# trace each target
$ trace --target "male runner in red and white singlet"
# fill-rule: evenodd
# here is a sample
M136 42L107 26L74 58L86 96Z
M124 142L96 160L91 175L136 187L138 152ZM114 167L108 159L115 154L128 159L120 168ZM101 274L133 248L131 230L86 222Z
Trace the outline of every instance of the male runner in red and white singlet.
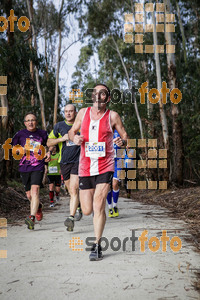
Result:
M110 102L110 89L105 85L99 84L94 87L92 96L93 106L88 108L84 108L80 110L71 129L68 133L70 139L77 145L81 145L81 151L79 165L79 177L80 199L82 210L85 215L88 215L94 213L93 221L96 240L91 250L90 260L98 260L102 259L102 253L100 243L100 239L102 235L106 219L105 209L106 199L112 180L114 169L114 155L113 142L119 146L119 147L125 144L128 138L120 117L116 112L108 110L106 108L107 103ZM120 136L113 140L113 132L115 128ZM81 135L76 134L81 127Z

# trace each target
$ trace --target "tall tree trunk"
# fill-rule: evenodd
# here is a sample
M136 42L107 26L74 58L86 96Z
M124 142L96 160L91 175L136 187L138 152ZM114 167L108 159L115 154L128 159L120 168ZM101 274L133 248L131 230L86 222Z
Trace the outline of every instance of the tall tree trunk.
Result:
M153 11L152 16L154 28L153 34L154 46L154 52L156 68L157 85L157 89L160 91L162 87L161 72L159 54L156 50L156 46L158 45L157 40L156 24L154 12ZM164 144L165 149L169 149L169 138L167 121L161 94L160 95L159 105L160 109L160 117L162 128L162 132Z
M171 105L172 121L172 128L173 132L172 136L173 140L173 169L172 178L174 182L180 185L183 183L183 154L182 133L182 123L179 117L180 112L179 111L178 105L173 104ZM177 87L176 82L176 72L175 57L174 53L167 53L168 76L169 86L170 90L171 90ZM172 35L170 32L165 32L166 44L171 45L173 44ZM171 13L172 13L170 2L170 0L164 0L166 13L170 14Z
M185 37L184 30L181 18L179 6L177 1L176 3L177 11L179 23L180 29L181 31L182 41L184 53L184 60L187 68L187 56L186 45L186 41Z
M38 68L35 65L35 69L36 81L37 89L39 96L40 104L41 114L42 124L42 128L46 130L46 122L45 118L44 103L42 95L42 92L40 87L39 74ZM33 21L33 15L31 11L29 0L27 0L27 4L29 15L30 20L32 28L33 37L34 41L34 46L37 53L37 46L36 35L34 26Z
M167 149L167 160L168 168L164 169L164 175L163 179L167 181L169 181L170 166L169 149L169 140L168 127L167 120L165 112L163 103L162 94L160 93L159 108L160 114L160 119L162 127L162 133L164 145L164 148ZM156 68L157 88L159 92L160 92L162 87L161 72L160 63L159 54L157 51L157 47L158 43L157 41L156 22L155 17L155 13L154 10L152 14L153 26L153 31L154 49L154 53Z
M11 32L10 29L10 22L8 22L7 37L8 44L11 46L14 44L14 32ZM5 10L7 18L10 16L10 11L13 7L12 2L12 0L8 0L6 1L5 2Z
M3 159L4 156L2 154L2 157L0 161L0 181L2 185L7 186L7 182L6 177L12 172L7 172L8 169L9 171L10 165L11 167L10 161L6 160ZM2 146L7 139L9 135L8 130L8 116L3 116L1 117L0 136L0 143ZM7 112L8 110L8 100L7 95L1 95L1 106L3 107L7 107Z
M32 59L30 62L30 67L31 83L30 87L31 93L31 106L34 107L35 105L34 89L34 65Z
M148 133L150 137L151 135L153 139L154 137L154 129L153 122L151 122L151 118L153 110L153 104L149 101L147 101L147 110L148 126ZM144 72L144 73L148 86L149 86L148 72L146 60L145 59L142 61L142 65ZM144 27L146 26L147 22L146 18L145 5L144 7Z
M32 60L30 60L30 69L31 83L30 87L31 93L31 106L34 107L35 105L35 99L33 89L34 91L34 65ZM29 29L30 34L29 45L30 49L32 49L32 26L30 26ZM30 0L30 8L31 14L33 17L33 0Z
M45 45L45 63L46 67L45 76L47 80L48 78L48 67L47 52L47 36L46 23L45 26L45 33L44 37Z
M132 91L132 86L130 78L126 67L121 54L118 46L113 36L112 37L113 41L115 46L115 48L118 54L125 72L127 79L128 85L130 90ZM138 120L140 132L140 135L142 139L144 138L143 129L141 118L139 113L137 103L135 99L135 97L136 96L132 95L134 99L134 105L136 113L137 118Z
M61 33L61 29L59 29L59 38L58 55L57 64L56 81L55 90L54 107L54 118L53 120L54 126L57 122L57 118L58 102L59 85L59 76L60 68L61 56L60 58L61 48L62 38Z
M7 42L9 47L12 47L14 44L14 32L10 32L10 22L8 22L7 37ZM7 107L7 114L9 110L8 96L6 95L1 95L1 106L3 107ZM11 68L12 63L9 59L9 56L8 59L8 68L7 81L10 86L12 83L12 82L11 75L12 77ZM5 10L7 18L8 18L10 14L10 10L12 9L12 0L7 0L5 3ZM5 130L7 129L8 123L8 115L3 117L2 118L2 125Z
M7 95L1 95L1 107L6 107L7 109L7 113L8 111L8 100ZM8 115L6 116L2 116L1 119L2 117L1 124L2 122L2 127L6 130L8 127Z
M8 115L1 118L1 139L0 143L4 143L6 139L10 136L8 135L13 133L13 125ZM7 184L7 177L11 177L12 171L12 164L10 160L5 160L3 159L0 165L0 174L1 184L3 184L6 188ZM13 63L10 57L8 55L7 64L7 84L9 85L9 89L12 89L12 75L13 77L12 68L12 63ZM7 41L9 49L10 48L9 52L11 52L11 50L14 44L14 32L10 32L10 22L8 22L7 37ZM9 103L9 99L8 95L1 95L1 104L3 107L7 107L7 113L8 113L10 105ZM13 7L12 8L13 5L12 0L6 0L4 6L5 4L5 11L7 19L10 15L10 11Z
M105 56L104 61L104 82L106 82L106 64L107 60Z
M61 23L62 19L62 13L64 2L64 0L62 0L62 1L59 13L59 25L58 29L59 35L58 55L57 62L56 82L55 90L54 107L54 118L53 120L54 126L57 122L57 118L58 102L59 84L59 76L60 70L61 56L62 38L62 27Z

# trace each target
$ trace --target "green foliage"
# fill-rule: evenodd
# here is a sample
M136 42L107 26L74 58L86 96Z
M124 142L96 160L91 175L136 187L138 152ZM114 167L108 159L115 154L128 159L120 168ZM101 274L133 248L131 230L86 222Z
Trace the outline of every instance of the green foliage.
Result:
M134 48L134 44L125 44L123 40L123 32L124 22L123 13L132 13L134 6L131 2L103 0L105 1L91 1L83 3L85 8L76 13L82 31L83 29L88 36L88 45L83 47L76 67L76 71L73 75L73 83L84 90L85 87L93 87L92 82L101 82L107 84L111 89L116 88L123 91L128 87L127 77L116 49L113 38L117 44L132 85L137 89L148 79L149 83L148 89L157 88L157 83L154 54L136 54ZM174 42L176 49L175 57L176 61L176 67L177 87L181 90L183 97L181 103L178 104L181 113L178 119L182 121L184 152L185 160L192 162L192 166L197 166L200 146L200 105L199 98L200 88L199 83L200 61L200 45L199 41L200 33L200 29L198 25L198 17L200 10L197 1L179 1L180 12L186 40L187 60L185 62L185 54L183 46L182 34L180 28L177 12L176 1L171 0L172 10L175 14L176 20L175 25L177 30L173 35ZM158 137L159 146L162 146L162 129L160 121L159 104L153 105L153 110L149 119L147 115L147 103L141 106L139 93L136 91L135 96L142 121L145 135L146 138ZM122 118L129 136L133 138L140 138L138 121L136 115L133 100L131 97L126 96L126 100L123 105L122 100L116 104L109 103L109 108L118 112ZM172 135L172 126L171 103L169 93L165 107L169 130L170 140L170 149L173 154ZM166 54L159 54L160 61L162 80L168 82L168 71ZM98 54L99 64L95 79L91 71L90 65L92 56ZM153 44L153 33L146 33L144 36L144 45ZM158 44L165 44L165 39L164 34L158 32ZM86 50L89 45L90 51L88 57ZM189 165L185 164L185 173ZM148 14L146 19L150 19L150 14ZM195 176L199 171L195 171ZM148 129L150 124L151 130Z
M23 128L24 128L23 120L24 114L28 111L33 111L38 117L39 122L38 126L41 127L41 119L39 98L37 90L35 77L33 83L30 74L30 61L32 61L34 66L37 66L39 73L39 78L44 101L45 112L47 123L47 130L50 131L52 129L54 104L55 86L55 73L54 64L52 58L55 54L56 48L56 40L58 35L57 31L60 25L63 35L65 35L69 32L69 28L65 21L65 16L67 13L67 6L65 5L61 17L54 6L53 1L47 1L39 0L34 2L34 6L33 19L37 36L44 39L46 42L46 53L42 54L37 54L33 47L31 50L29 43L30 32L28 31L24 33L20 32L15 23L15 30L13 34L11 34L11 42L8 42L8 37L6 33L0 33L0 74L8 76L8 90L7 94L9 110L9 136L13 136L15 132ZM25 2L20 0L12 1L12 7L16 16L28 15L27 7ZM5 14L7 7L7 3L4 2L0 4L1 15ZM35 99L35 105L31 107L31 94L33 94ZM60 112L60 108L58 108L58 119L61 119ZM61 97L59 94L59 105L61 102Z

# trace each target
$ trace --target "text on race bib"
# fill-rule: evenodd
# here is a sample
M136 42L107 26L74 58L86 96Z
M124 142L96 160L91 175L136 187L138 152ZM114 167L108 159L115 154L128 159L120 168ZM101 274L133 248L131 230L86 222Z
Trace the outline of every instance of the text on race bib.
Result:
M92 158L105 157L105 142L86 142L85 145L85 156L88 157Z
M53 167L48 167L48 170L50 174L55 173L59 172L58 171L58 170L57 166L51 166Z

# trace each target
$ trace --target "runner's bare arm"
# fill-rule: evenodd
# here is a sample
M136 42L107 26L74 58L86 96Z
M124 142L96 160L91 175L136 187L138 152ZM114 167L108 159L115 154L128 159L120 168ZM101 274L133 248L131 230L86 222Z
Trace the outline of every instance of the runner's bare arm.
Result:
M51 154L49 149L47 152L47 146L46 149L47 153L46 151L45 157L44 155L45 161L46 163L50 161L51 159Z
M45 169L42 182L43 184L44 186L47 180L47 177L48 167L49 166L45 165Z
M76 135L76 134L79 130L81 126L82 121L86 108L84 108L80 110L77 115L74 123L72 127L69 131L68 133L69 137L69 139L75 143L77 145L81 145L84 139L84 137L80 135Z
M63 142L68 140L69 138L68 139L68 134L66 134L60 138L55 139L53 138L48 138L47 142L47 146L49 147L57 145L59 142Z
M51 146L49 147L48 148L48 149L50 152L51 155L54 147L55 146Z
M122 147L120 146L125 146L127 143L128 136L126 132L121 119L118 113L111 111L111 124L112 128L117 130L120 136L120 138L118 137L113 140L116 145L117 143L117 146Z

